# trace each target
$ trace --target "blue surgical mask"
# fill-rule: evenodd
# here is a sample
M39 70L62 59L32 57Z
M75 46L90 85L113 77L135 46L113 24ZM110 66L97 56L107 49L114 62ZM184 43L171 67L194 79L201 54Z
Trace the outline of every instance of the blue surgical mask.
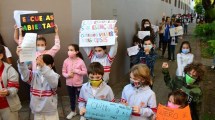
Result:
M148 48L147 47L150 49L154 46L151 45L143 45L144 48Z
M188 49L182 49L182 53L186 54L190 52L190 50Z

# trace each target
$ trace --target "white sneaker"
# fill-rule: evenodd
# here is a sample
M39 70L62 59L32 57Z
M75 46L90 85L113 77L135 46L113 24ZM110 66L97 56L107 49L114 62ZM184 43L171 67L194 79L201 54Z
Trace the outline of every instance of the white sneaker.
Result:
M211 65L211 69L214 69L215 68L214 64L212 67Z
M68 119L72 119L72 117L76 115L76 113L72 111L67 115L66 119L67 118Z
M86 119L83 115L82 117L81 115L80 120L86 120Z

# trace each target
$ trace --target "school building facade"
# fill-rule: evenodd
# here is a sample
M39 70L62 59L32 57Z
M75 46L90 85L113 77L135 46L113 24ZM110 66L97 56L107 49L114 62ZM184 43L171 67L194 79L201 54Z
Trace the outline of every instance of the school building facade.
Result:
M60 0L62 1L56 0L1 0L0 5L0 32L3 37L6 44L11 51L13 56L13 65L16 69L17 63L16 46L17 46L13 39L14 26L13 11L16 10L33 10L41 12L54 12L55 22L59 28L59 33L61 41L61 50L57 54L55 58L55 63L58 73L61 74L63 62L67 57L67 45L71 43L78 43L79 33L79 29L81 25L82 20L97 19L117 19L117 25L119 32L118 42L119 44L117 54L113 63L110 76L110 84L116 84L122 80L128 79L127 73L129 72L129 58L126 53L126 49L131 46L131 41L137 27L140 27L141 19L146 18L150 20L152 24L158 25L161 20L162 16L169 16L180 13L182 14L187 13L191 13L193 8L193 2L195 1L189 0ZM29 86L20 80L20 88L19 93L21 100L29 99ZM54 34L43 35L47 38L47 48L51 48L54 43ZM59 90L59 95L67 95L65 84L65 79L61 76L62 86ZM85 53L84 53L83 49L80 50L85 57L86 65L90 65ZM86 76L84 80L87 80Z

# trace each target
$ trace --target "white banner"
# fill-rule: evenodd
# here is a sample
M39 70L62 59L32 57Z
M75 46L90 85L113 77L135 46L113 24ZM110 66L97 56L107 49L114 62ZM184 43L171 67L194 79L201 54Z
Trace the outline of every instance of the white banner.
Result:
M79 36L79 45L80 47L84 47L101 46L114 45L115 43L116 36L114 31L115 25L117 21L115 20L83 20L81 26Z
M180 27L170 28L170 36L176 36L183 35L183 27L182 26L178 26Z

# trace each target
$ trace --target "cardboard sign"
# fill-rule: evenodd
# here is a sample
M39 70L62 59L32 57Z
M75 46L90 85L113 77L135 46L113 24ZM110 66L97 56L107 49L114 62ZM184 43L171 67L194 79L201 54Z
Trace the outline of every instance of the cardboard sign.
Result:
M128 56L136 55L139 51L139 49L140 49L138 45L136 46L135 46L127 48Z
M54 17L53 13L36 13L32 14L24 14L20 16L21 26L23 27L23 31L26 33L33 33L42 34L53 33L55 32L54 28L55 26L54 21Z
M15 10L14 13L14 17L17 27L20 28L21 26L20 19L20 15L24 14L37 13L39 12L37 11L33 11L19 10Z
M150 36L150 31L138 31L138 38L141 39L142 39L146 36Z
M180 27L170 28L170 36L176 36L183 35L183 27L182 26L178 26Z
M130 116L132 111L132 108L128 106L124 106L124 105L111 102L89 98L87 102L85 117L88 119L99 120L130 120Z
M84 47L101 46L114 45L115 43L116 36L114 32L114 28L117 21L115 20L83 20L81 26L79 36L79 45L80 47Z
M190 110L189 106L186 107L182 109L175 109L164 106L160 104L159 103L157 112L156 116L157 114L156 120L192 120L191 117Z

